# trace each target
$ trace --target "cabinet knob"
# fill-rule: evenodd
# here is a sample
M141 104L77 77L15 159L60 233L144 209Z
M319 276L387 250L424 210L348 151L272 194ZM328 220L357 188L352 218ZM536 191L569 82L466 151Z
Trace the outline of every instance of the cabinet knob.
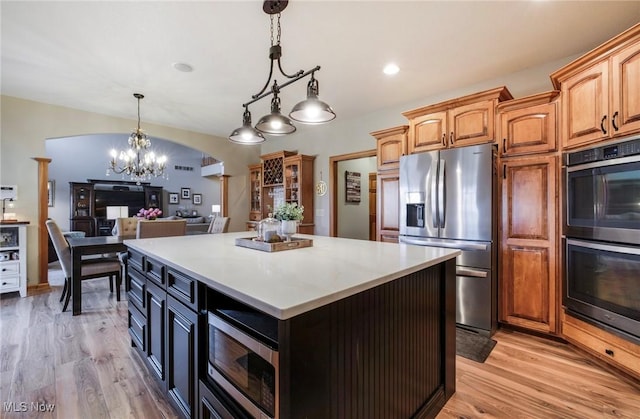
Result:
M453 130L450 134L450 144L453 145L454 143L454 135Z
M506 138L503 138L503 153L506 153L507 149L506 142Z
M613 357L614 355L614 351L610 349L605 349L605 353L608 355Z
M443 133L442 136L442 142L443 146L446 146L446 133Z

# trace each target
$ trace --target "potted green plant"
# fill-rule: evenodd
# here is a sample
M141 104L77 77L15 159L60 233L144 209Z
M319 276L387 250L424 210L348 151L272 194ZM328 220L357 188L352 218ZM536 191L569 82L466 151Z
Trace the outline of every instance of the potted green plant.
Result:
M284 203L275 208L273 215L274 219L281 221L281 234L286 237L287 242L291 240L291 236L296 232L298 222L303 220L304 206L299 206L295 203Z

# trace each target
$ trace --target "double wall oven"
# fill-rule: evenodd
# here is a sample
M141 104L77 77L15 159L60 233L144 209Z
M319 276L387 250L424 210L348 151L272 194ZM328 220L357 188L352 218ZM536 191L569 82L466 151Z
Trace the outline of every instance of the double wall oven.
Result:
M566 192L564 226L564 264L563 303L570 314L591 322L636 343L640 343L640 136L617 143L564 154L565 164L564 175Z

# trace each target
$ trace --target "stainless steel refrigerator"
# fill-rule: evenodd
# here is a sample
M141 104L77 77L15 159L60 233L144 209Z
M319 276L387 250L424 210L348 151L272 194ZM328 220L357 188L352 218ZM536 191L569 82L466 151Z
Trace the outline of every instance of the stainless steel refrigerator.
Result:
M496 148L491 143L473 146L402 156L400 160L400 243L461 249L462 253L457 259L456 287L457 291L456 320L459 326L490 336L494 333L497 327L497 203Z

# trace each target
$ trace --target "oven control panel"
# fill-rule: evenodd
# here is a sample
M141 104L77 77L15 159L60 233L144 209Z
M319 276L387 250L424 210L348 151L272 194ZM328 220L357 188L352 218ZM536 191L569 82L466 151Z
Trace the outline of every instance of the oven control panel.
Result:
M566 159L565 161L567 166L571 166L593 162L618 158L639 154L640 154L640 138L620 143L567 153L565 155Z

